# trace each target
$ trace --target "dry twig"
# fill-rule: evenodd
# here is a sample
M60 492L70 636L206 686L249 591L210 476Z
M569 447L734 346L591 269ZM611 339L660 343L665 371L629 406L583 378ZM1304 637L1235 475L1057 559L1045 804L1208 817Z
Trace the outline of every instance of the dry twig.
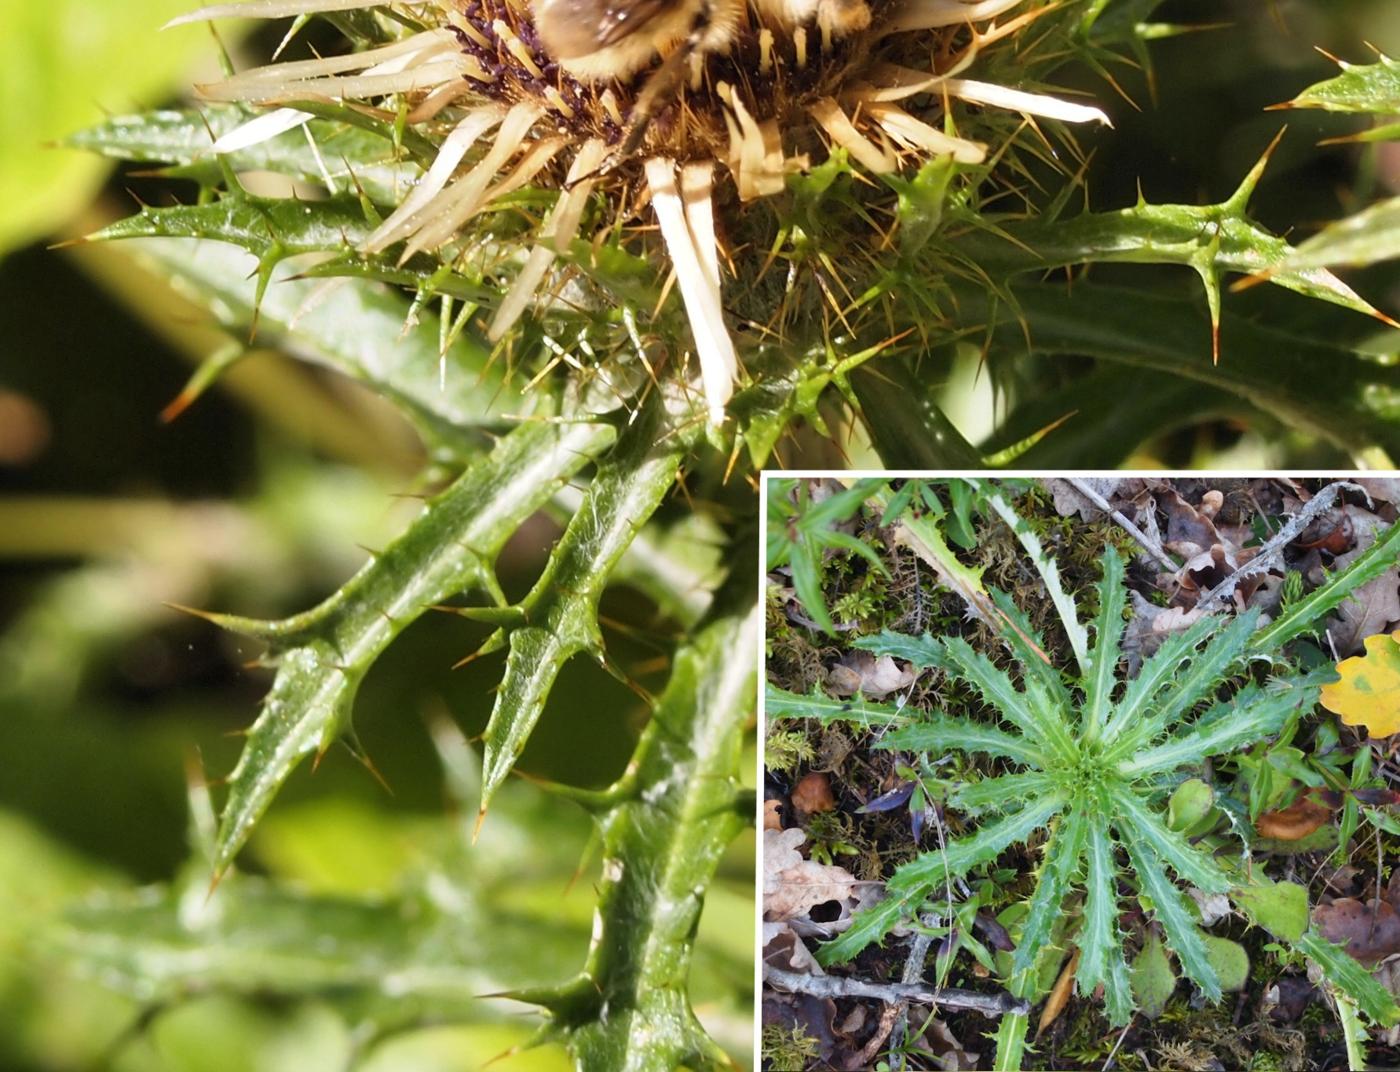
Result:
M1206 611L1231 596L1239 582L1249 576L1271 569L1275 559L1281 556L1283 549L1296 538L1318 514L1330 508L1342 490L1360 491L1370 503L1370 496L1362 486L1348 481L1336 481L1325 486L1266 543L1251 560L1218 584L1196 603L1196 609Z
M764 972L765 981L784 990L822 997L868 997L894 1004L905 1000L977 1011L990 1018L1009 1013L1024 1015L1030 1011L1030 1003L1005 993L987 994L955 988L931 988L921 985L871 983L855 979L827 975L819 976L790 972L766 966Z
M1078 478L1066 478L1065 482L1071 485L1074 489L1107 514L1126 531L1160 564L1170 571L1174 573L1180 568L1180 564L1172 560L1157 541L1146 535L1137 525L1116 509L1087 482Z

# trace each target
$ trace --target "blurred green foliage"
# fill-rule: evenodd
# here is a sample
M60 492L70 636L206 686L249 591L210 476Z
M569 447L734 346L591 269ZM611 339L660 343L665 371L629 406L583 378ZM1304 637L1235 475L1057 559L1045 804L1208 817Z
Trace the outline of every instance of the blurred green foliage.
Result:
M207 65L212 54L208 33L203 27L187 26L158 33L160 25L189 8L185 0L126 0L118 5L91 0L0 0L0 160L0 253L62 229L96 192L107 170L99 160L77 153L55 151L52 144L109 113L127 111L169 98L188 79L197 64Z

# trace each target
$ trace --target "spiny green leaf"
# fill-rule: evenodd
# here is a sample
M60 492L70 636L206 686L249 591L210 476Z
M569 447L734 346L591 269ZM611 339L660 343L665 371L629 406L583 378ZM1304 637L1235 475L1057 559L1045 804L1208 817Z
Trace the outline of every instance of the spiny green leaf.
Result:
M1007 593L995 588L989 588L988 594L1001 620L998 637L1020 664L1029 691L1034 691L1042 702L1064 709L1073 707L1073 699L1058 669L1049 662L1045 640L1032 624L1027 614L1013 603ZM1070 720L1063 718L1067 730ZM1032 680L1038 687L1032 690Z
M1388 1027L1400 1022L1400 1011L1393 997L1371 972L1345 952L1344 947L1329 942L1314 929L1310 929L1297 943L1298 948L1322 968L1324 981L1355 1001L1360 1010L1374 1023Z
M1089 826L1092 821L1076 806L1062 815L1054 832L1044 846L1039 877L1029 902L1012 963L1012 974L1027 974L1035 971L1041 954L1061 913L1061 905L1070 888L1083 853Z
M1290 290L1373 317L1377 311L1329 271L1289 268L1295 249L1284 239L1267 233L1245 217L1245 203L1262 170L1257 164L1238 193L1224 203L1208 206L1139 204L1116 212L1088 213L1066 220L1007 221L1000 226L1001 245L984 231L976 232L975 248L963 251L976 257L984 270L1039 271L1081 263L1119 262L1145 264L1175 263L1195 268L1207 281L1207 290L1218 297L1218 276L1227 272L1254 275L1266 271L1269 281Z
M1137 676L1130 681L1111 713L1104 735L1105 744L1110 745L1121 736L1134 733L1140 721L1150 713L1152 699L1170 687L1181 664L1192 657L1200 644L1209 640L1225 623L1225 616L1207 616L1198 620L1185 630L1171 634L1143 664Z
M996 1050L992 1067L995 1072L1019 1072L1022 1068L1022 1057L1028 1025L1028 1016L1009 1014L1001 1017L996 1036Z
M948 842L944 848L925 853L901 866L890 879L888 885L891 891L904 892L916 890L926 893L951 879L963 876L974 867L991 861L1010 845L1025 840L1031 833L1044 827L1047 821L1065 806L1067 796L1061 791L1056 791L1025 803L1020 811L978 829L974 834Z
M377 657L398 633L428 609L471 587L494 592L493 559L517 528L573 473L614 440L611 426L581 422L568 425L533 423L521 426L431 503L416 522L331 598L314 610L276 625L274 632L282 637L273 647L279 666L275 682L231 776L217 841L214 868L223 873L285 780L308 753L325 750L348 725L357 685Z
M508 642L510 654L484 739L484 768L481 813L514 766L544 708L557 675L569 659L585 651L603 659L603 643L598 623L598 604L609 579L626 549L671 489L683 457L700 433L700 424L692 421L687 432L666 431L661 404L653 399L634 419L610 455L602 461L579 511L574 515L541 577L520 607L526 625L495 636L482 649L489 652Z
M864 727L904 724L910 716L900 708L873 702L859 697L843 700L816 694L804 696L786 691L770 683L765 685L764 711L767 719L788 718L813 718L825 725L835 721L841 721Z
M1156 740L1160 734L1179 721L1216 689L1241 657L1258 620L1258 611L1252 609L1232 619L1225 628L1212 636L1209 644L1191 656L1184 669L1175 670L1167 684L1154 696L1146 696L1146 706L1135 716L1115 712L1114 721L1105 741L1114 742L1107 755L1114 760L1129 755ZM1136 682L1146 675L1145 671L1130 685L1126 695L1135 695Z
M1141 884L1141 892L1151 898L1155 917L1164 930L1168 944L1179 959L1183 973L1199 987L1209 1000L1218 1001L1221 995L1219 981L1207 955L1202 935L1182 894L1170 880L1154 851L1134 838L1135 830L1130 829L1122 832L1122 842L1128 853Z
M1124 584L1124 564L1115 547L1109 546L1103 555L1103 572L1098 587L1099 612L1095 620L1094 641L1085 675L1085 702L1081 716L1083 733L1087 739L1094 740L1106 724L1116 683L1120 641L1125 628L1123 615L1126 605L1126 588Z
M1026 771L984 778L979 781L958 783L950 792L949 804L957 810L970 814L992 810L1005 812L1019 807L1023 801L1053 790L1056 783L1051 776L1041 771Z
M362 191L378 205L395 205L421 176L421 168L381 133L350 126L340 116L335 120L313 119L300 128L221 157L237 172L268 171L306 183L327 186L331 194ZM214 141L255 117L248 109L234 105L209 104L197 110L165 110L110 118L101 124L68 137L65 144L123 161L171 165L167 175L199 181L206 188L221 184L225 173L210 150Z
M879 656L886 655L908 661L921 668L942 667L948 662L941 639L933 637L926 632L921 636L914 636L885 629L879 633L855 638L853 646Z
M1071 646L1077 665L1086 674L1089 667L1087 628L1079 621L1077 604L1061 583L1058 565L1045 549L1036 533L998 493L986 494L987 503L1013 531L1024 548L1041 577Z
M1027 742L1040 741L1060 758L1072 760L1078 753L1062 708L1044 701L1043 695L1029 690L1024 693L1016 689L1009 676L960 637L948 637L943 640L942 649L946 656L941 665L947 672L973 686L998 715L1020 729Z
M892 895L875 905L857 912L848 929L835 939L820 946L815 954L818 962L826 966L846 963L870 945L880 943L895 928L908 920L917 907L916 901L922 899L917 891L909 891L898 896Z
M355 250L367 239L374 228L358 198L342 196L312 203L288 198L266 198L240 192L207 203L160 208L144 206L139 213L111 224L89 237L95 241L153 237L209 239L232 243L255 255L266 267L291 255Z
M1114 821L1121 842L1144 852L1149 849L1153 858L1169 865L1182 880L1207 892L1224 892L1233 886L1230 877L1208 854L1196 848L1182 835L1170 829L1159 815L1145 804L1139 793L1125 786L1116 786L1110 792L1110 798L1115 808Z
M1091 825L1088 831L1085 850L1086 870L1086 892L1083 923L1078 938L1081 957L1076 979L1081 996L1090 996L1099 984L1103 983L1110 1022L1116 1026L1125 1025L1132 1012L1131 999L1127 985L1128 972L1118 925L1118 903L1116 889L1118 870L1114 858L1114 844L1106 824L1099 822Z
M1295 108L1314 108L1337 112L1400 115L1400 62L1382 54L1375 64L1361 65L1339 62L1343 74L1310 86L1284 106Z
M955 716L933 715L917 719L910 718L904 726L880 738L876 747L927 752L937 756L954 749L970 752L979 752L1008 759L1026 766L1043 767L1046 762L1045 754L1024 735L1009 733L996 727Z
M1324 582L1304 597L1284 607L1274 621L1256 633L1251 645L1261 652L1275 651L1290 640L1320 625L1323 616L1340 605L1356 590L1393 567L1400 554L1400 524L1393 524L1344 570L1332 573Z
M1063 807L1065 799L1061 793L1050 793L1027 803L1022 810L980 829L971 836L951 841L942 849L925 853L898 868L887 884L887 899L876 906L857 912L849 930L819 948L816 958L824 965L845 963L871 944L879 941L915 911L924 898L947 882L966 874L972 868L993 859L1008 846L1025 839L1032 832L1040 828Z
M1246 745L1278 734L1291 716L1301 709L1308 710L1316 703L1318 691L1317 685L1292 682L1275 682L1267 692L1250 692L1244 703L1234 700L1221 705L1217 718L1206 718L1158 745L1130 757L1120 764L1119 770L1125 777L1138 778L1171 771L1181 766L1198 764L1207 757L1228 753Z

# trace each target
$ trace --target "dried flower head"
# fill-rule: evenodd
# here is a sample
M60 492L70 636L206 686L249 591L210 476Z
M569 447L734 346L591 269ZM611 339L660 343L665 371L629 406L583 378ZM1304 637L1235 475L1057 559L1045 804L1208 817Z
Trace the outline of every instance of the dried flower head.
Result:
M763 332L792 311L783 301L724 300L726 273L752 289L773 260L784 226L770 213L766 229L752 225L752 204L787 192L790 181L839 155L858 175L892 177L938 159L980 165L989 148L952 132L949 99L1074 122L1107 120L1097 108L962 77L984 49L1052 9L1020 0L588 0L423 0L379 9L409 29L398 39L357 53L265 66L201 88L208 99L278 106L218 140L215 151L233 152L307 122L314 102L347 105L438 134L436 157L417 186L360 247L368 255L401 247L401 262L426 251L456 259L483 251L471 238L471 223L524 187L558 190L553 206L536 221L529 251L494 264L504 295L492 313L487 335L501 341L535 302L580 306L596 300L550 276L560 257L577 263L574 241L595 232L625 233L628 249L646 248L657 226L687 313L709 420L720 425L741 371L731 329L736 321ZM267 17L350 12L363 6L350 0L256 0L206 8L179 21L238 15ZM852 301L824 285L831 317L842 320ZM741 253L752 263L752 276L737 270ZM874 225L875 245L889 237Z

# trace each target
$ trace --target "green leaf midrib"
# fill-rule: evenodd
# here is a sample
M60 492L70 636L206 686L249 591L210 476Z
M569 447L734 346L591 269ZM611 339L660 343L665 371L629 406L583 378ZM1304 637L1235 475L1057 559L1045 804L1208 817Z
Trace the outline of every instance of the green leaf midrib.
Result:
M638 413L615 448L604 461L536 585L519 607L527 625L494 637L483 650L492 650L504 642L510 646L506 669L485 733L482 812L508 775L540 717L557 676L568 660L587 651L601 660L604 653L597 611L605 588L622 555L671 490L686 455L699 437L699 425L692 421L686 429L668 428L660 403L654 399Z
M324 751L348 725L357 684L379 653L418 616L474 584L487 592L495 591L493 559L520 524L546 502L562 483L614 440L614 430L606 423L560 425L533 423L519 427L430 504L414 524L325 603L313 610L278 623L225 622L269 640L280 665L274 684L229 781L229 793L220 824L214 862L216 873L225 870L295 765L314 750Z

